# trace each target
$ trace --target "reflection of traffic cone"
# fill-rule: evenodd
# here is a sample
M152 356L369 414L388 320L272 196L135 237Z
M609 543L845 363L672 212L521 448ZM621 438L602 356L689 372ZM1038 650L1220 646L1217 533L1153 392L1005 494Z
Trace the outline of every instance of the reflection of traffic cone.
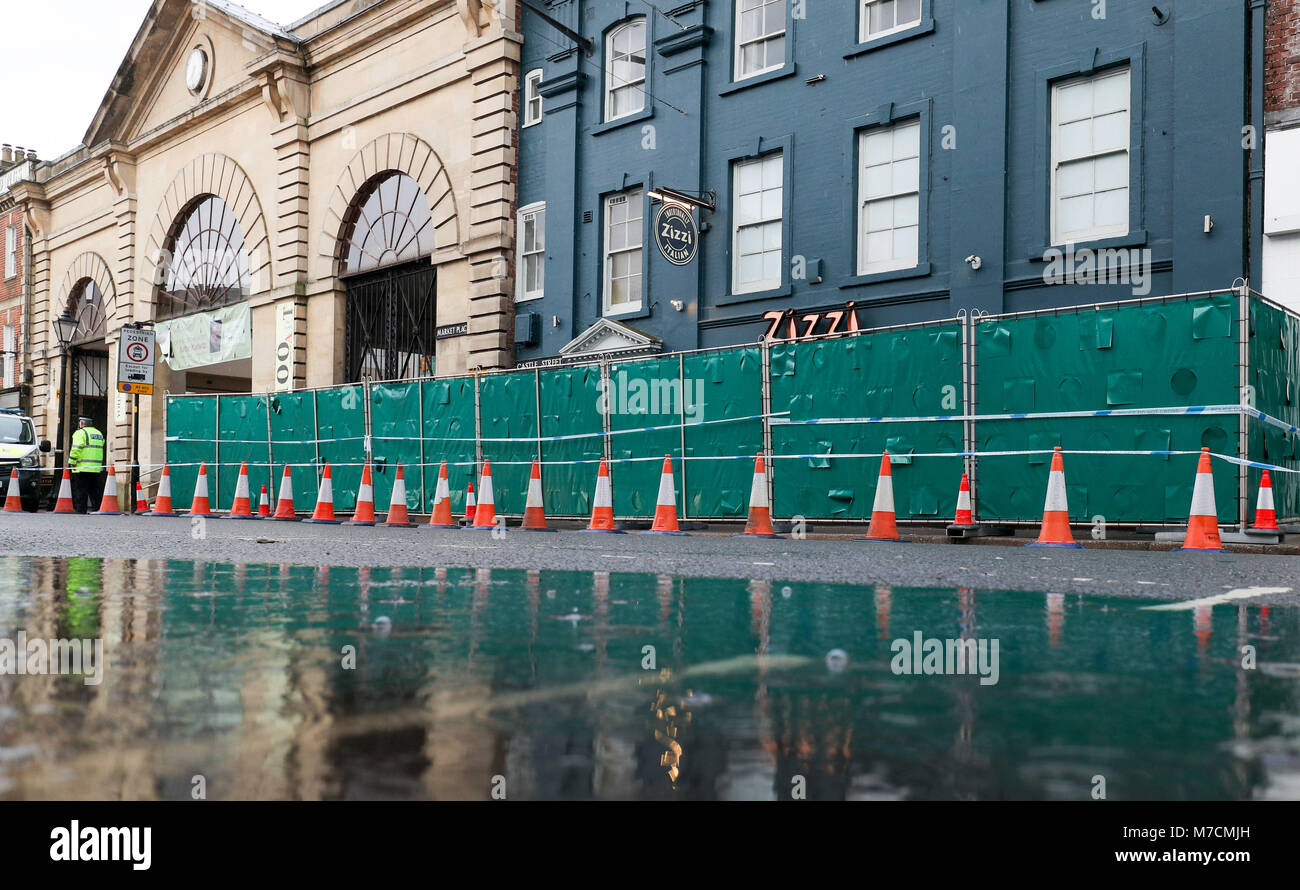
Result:
M11 474L7 490L3 511L8 512L23 512L20 493L20 484L16 466L11 469Z
M555 531L547 527L544 511L543 495L539 461L533 461L521 529L535 531Z
M756 457L750 497L748 518L744 533L735 537L754 536L768 538L781 538L775 533L771 523L770 506L768 500L768 490L767 477L763 455L759 453Z
M1069 516L1062 450L1060 446L1055 446L1050 469L1042 525L1039 537L1036 542L1026 545L1033 546L1084 549L1074 541L1069 522Z
M391 493L389 509L384 525L391 527L414 527L414 523L410 522L406 500L406 489L403 465L399 462L396 469L396 474Z
M374 506L374 495L370 463L368 459L363 465L362 477L356 500L356 507L353 519L342 524L358 526L374 526L376 522Z
M276 510L272 518L278 521L298 521L295 510L290 467L286 463L276 505Z
M201 463L198 476L196 480L194 497L189 513L191 517L215 518L211 511L209 496L207 472L205 463Z
M151 517L174 517L179 515L174 510L172 502L169 466L164 464L162 474L160 478L157 496L152 509L147 515Z
M961 527L968 527L973 525L973 516L971 506L970 484L968 474L963 473L960 485L955 517L953 525Z
M464 520L467 525L472 525L476 517L476 501L474 484L471 479L467 486L466 507Z
M238 478L231 511L225 518L233 519L252 520L259 518L252 513L249 481L246 462L242 462Z
M141 482L137 480L135 486L135 495L136 503L135 514L140 515L144 515L150 512L149 506L146 495L143 489Z
M262 484L259 495L258 514L259 518L268 518L272 515L269 506L267 486Z
M69 468L64 469L56 503L53 512L58 513L76 513L75 507L71 493L71 476Z
M496 522L490 462L484 461L483 471L480 479L479 492L479 499L476 507L474 522L470 527L476 529L495 528Z
M446 461L441 461L434 496L434 507L427 528L458 528L452 514ZM469 510L473 510L472 483L469 492L470 505Z
M626 533L616 528L612 506L612 492L607 462L603 458L600 462L593 503L593 511L589 526L581 531L621 534Z
M325 463L323 473L319 486L318 495L313 515L309 518L303 521L308 523L323 524L341 524L341 520L336 520L333 506L332 483L330 464Z
M117 482L115 466L111 463L102 497L100 509L91 515L122 515L118 502Z
M860 540L879 542L902 542L897 529L892 483L891 455L886 451L883 455L874 497L872 515L866 537Z
M681 536L688 534L679 530L675 504L675 488L672 469L672 461L670 455L665 455L657 497L655 517L651 529L641 533L646 534Z
M1225 552L1220 536L1214 494L1212 469L1209 447L1202 449L1199 459L1184 545L1175 551Z
M1252 531L1266 531L1275 532L1279 531L1277 523L1270 475L1269 471L1264 469L1260 485Z

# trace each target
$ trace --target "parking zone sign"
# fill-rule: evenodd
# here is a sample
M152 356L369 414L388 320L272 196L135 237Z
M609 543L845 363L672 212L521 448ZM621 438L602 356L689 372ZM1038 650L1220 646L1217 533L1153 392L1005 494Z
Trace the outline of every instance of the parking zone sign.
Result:
M121 331L119 343L118 383L117 388L119 392L133 394L152 395L154 382L155 352L155 335L153 330L124 327Z

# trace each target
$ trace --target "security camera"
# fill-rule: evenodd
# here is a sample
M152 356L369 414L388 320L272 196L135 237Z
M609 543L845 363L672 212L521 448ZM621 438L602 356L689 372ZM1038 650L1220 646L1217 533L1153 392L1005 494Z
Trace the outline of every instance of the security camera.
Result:
M982 266L982 258L977 255L971 255L965 258L964 262L970 265L973 271L978 271Z

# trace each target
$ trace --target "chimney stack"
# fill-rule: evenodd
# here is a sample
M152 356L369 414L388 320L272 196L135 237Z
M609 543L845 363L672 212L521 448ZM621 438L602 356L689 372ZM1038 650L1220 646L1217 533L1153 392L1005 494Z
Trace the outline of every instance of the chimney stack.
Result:
M0 145L0 162L7 165L13 163L13 149L11 145L7 143Z
M26 160L35 163L38 159L37 151L29 147L26 152Z

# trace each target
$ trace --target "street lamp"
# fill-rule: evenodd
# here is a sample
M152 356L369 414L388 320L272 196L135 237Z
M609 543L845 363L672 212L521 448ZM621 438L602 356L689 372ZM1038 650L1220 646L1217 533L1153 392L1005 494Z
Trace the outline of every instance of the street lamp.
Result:
M57 338L61 348L61 370L59 391L57 433L55 451L55 465L56 477L51 492L52 497L56 496L64 465L63 455L64 427L69 345L77 330L78 322L66 308L62 315L54 320L53 324Z

